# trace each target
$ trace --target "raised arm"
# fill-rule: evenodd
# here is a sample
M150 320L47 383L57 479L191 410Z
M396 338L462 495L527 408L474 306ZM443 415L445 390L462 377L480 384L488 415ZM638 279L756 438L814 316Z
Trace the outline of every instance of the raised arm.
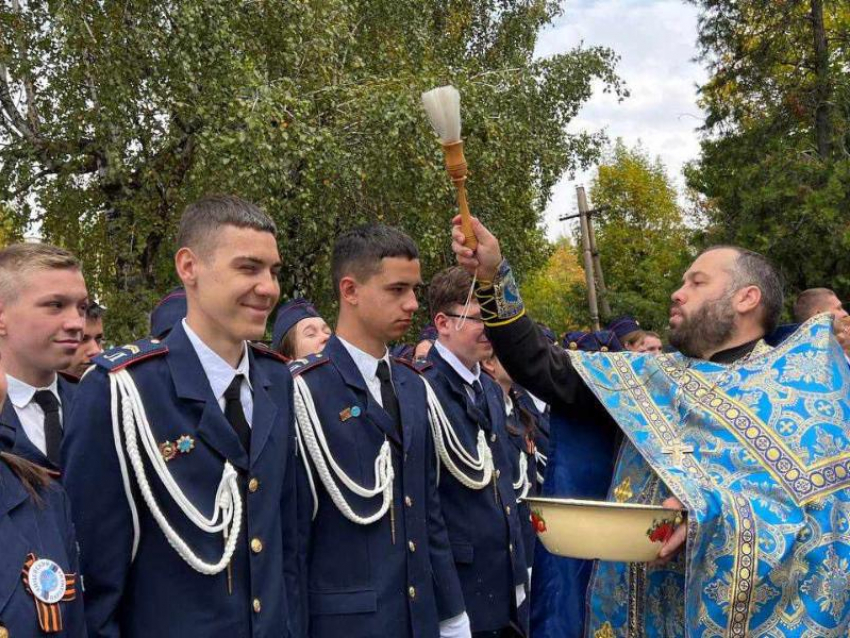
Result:
M502 256L498 240L477 218L473 218L473 229L478 240L478 246L474 251L464 246L464 236L456 216L452 232L452 247L459 265L477 276L476 294L489 338L499 359L513 379L534 394L552 405L572 405L584 399L584 384L572 366L568 352L551 344L535 323L527 316L509 265Z

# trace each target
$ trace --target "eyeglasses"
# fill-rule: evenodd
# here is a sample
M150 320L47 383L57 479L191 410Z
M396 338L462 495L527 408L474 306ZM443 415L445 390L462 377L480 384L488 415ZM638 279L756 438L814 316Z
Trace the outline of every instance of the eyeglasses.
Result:
M482 323L483 325L484 319L480 316L466 316L458 314L450 313L442 313L449 317L470 321L476 323Z

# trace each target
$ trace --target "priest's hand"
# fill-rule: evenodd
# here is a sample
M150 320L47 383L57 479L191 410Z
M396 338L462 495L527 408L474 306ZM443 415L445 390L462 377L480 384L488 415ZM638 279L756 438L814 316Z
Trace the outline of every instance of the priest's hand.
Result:
M668 562L674 558L683 548L685 543L687 531L687 524L684 522L678 525L669 539L664 544L660 550L656 564L663 564ZM669 497L662 503L662 507L681 510L685 507L679 500L674 497Z
M495 277L502 259L499 243L495 236L476 218L472 216L472 226L478 245L474 251L464 246L465 237L460 225L460 215L453 218L452 241L452 249L456 255L458 264L472 274L477 273L478 279L491 282Z

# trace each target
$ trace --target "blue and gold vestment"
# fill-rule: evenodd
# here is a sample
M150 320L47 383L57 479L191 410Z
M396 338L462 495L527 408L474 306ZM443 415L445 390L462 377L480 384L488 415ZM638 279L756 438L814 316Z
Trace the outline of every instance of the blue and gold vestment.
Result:
M597 562L588 593L586 635L592 638L688 637L845 638L850 634L850 433L850 370L832 333L829 316L810 319L775 350L763 345L735 364L724 365L672 355L571 353L573 366L625 433L608 499L624 502L659 503L672 493L688 510L688 538L684 554L666 566Z

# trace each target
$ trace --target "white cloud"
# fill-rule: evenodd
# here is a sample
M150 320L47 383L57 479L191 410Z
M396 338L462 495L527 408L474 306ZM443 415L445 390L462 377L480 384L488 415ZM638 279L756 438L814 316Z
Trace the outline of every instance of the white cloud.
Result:
M540 57L567 51L580 44L608 46L621 56L617 72L625 80L631 96L619 104L614 96L597 91L570 125L571 131L604 129L611 140L621 137L629 145L641 143L651 156L659 156L676 184L682 187L681 169L686 162L699 156L699 139L696 130L702 123L703 114L697 104L696 86L706 80L705 71L693 60L696 55L697 8L680 0L581 0L567 3L562 16L541 35L536 52ZM595 170L579 173L573 181L565 177L557 186L544 216L549 237L554 238L567 231L567 225L558 221L558 217L576 212L575 186L591 182Z

